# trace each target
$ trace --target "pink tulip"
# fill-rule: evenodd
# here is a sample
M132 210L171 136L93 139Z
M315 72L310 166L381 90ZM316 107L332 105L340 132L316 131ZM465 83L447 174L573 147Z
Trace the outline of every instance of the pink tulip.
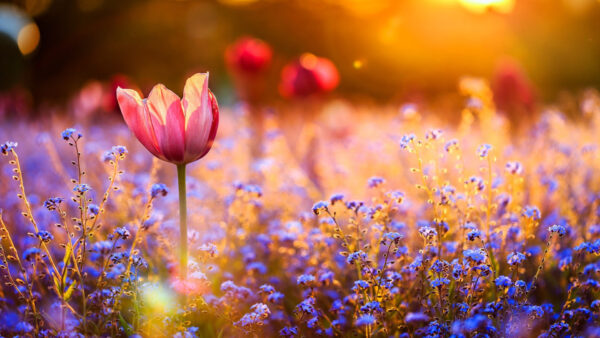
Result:
M177 164L186 164L198 160L207 154L211 147L217 132L219 116L217 100L208 87L208 73L198 73L189 78L186 82L184 89L183 99L160 83L154 86L147 99L142 99L136 90L117 88L117 100L126 123L141 143L155 156L165 161Z
M290 63L284 67L281 74L280 93L285 97L304 97L316 94L328 92L336 88L339 82L339 74L334 64L328 58L318 57L310 53L302 54L299 59Z
M208 87L208 73L198 73L189 78L186 82L182 100L174 93L161 84L154 86L147 99L142 99L136 90L117 88L117 100L126 123L141 143L154 155L163 160L177 165L177 171L179 194L180 232L180 268L180 280L187 281L187 210L186 187L186 164L197 160L206 155L211 148L217 131L219 117L217 100Z

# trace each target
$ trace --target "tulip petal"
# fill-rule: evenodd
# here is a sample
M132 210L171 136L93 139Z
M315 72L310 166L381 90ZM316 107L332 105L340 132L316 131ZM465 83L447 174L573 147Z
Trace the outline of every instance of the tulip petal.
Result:
M183 163L185 151L185 140L184 117L180 99L177 95L163 85L159 84L154 86L146 101L146 105L156 137L161 152L168 161L176 163Z
M186 81L182 103L185 111L186 149L185 162L191 162L203 157L209 151L215 136L218 123L218 107L214 98L208 87L209 73L199 73L192 76Z
M116 95L118 103L125 121L129 128L144 147L154 155L161 158L161 153L149 118L144 108L144 104L139 94L135 90L129 89L125 89L118 87Z

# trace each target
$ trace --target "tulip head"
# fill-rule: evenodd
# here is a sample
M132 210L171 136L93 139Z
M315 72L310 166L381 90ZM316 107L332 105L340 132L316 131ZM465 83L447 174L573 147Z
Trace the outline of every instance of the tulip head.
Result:
M125 121L138 140L155 156L165 161L177 164L186 164L197 160L206 155L211 148L217 131L219 117L217 100L208 87L208 73L198 73L189 78L186 82L182 99L161 84L154 86L147 98L143 100L136 90L117 88L117 100Z
M285 97L306 97L314 94L325 93L335 89L339 82L339 74L334 64L328 59L307 53L284 67L281 74L281 81L279 87L280 93Z
M272 56L272 51L269 45L265 41L250 37L242 37L228 47L225 53L225 60L228 66L232 71L250 75L258 74L262 72L269 66Z

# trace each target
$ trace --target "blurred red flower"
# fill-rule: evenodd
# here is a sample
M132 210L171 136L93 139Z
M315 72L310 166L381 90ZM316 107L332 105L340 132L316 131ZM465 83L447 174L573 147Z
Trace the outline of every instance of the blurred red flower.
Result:
M498 109L512 118L519 119L519 116L524 113L529 114L533 113L535 106L535 90L521 66L515 61L507 59L501 61L496 68L492 81L492 88L494 97L494 101Z
M336 88L339 82L339 74L333 62L326 58L316 56L309 53L305 53L296 60L286 65L282 70L279 88L281 95L285 97L304 97L316 94L328 92Z
M270 64L272 56L272 51L270 46L262 40L250 37L242 37L227 48L225 54L225 60L228 67L233 71L248 74L255 74L263 72Z

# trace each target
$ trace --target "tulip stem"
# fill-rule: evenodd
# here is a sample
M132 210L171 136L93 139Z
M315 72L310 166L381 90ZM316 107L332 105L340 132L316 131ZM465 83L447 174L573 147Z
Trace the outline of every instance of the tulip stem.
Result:
M184 282L187 278L187 265L188 260L187 245L187 211L186 188L186 164L178 164L177 167L178 180L179 200L180 228L180 277Z

